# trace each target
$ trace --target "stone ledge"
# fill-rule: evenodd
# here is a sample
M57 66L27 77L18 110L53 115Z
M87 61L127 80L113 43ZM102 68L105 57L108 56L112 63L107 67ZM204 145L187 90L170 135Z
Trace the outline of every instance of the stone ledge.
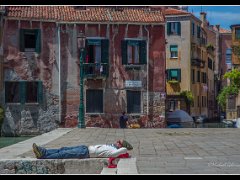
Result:
M108 159L106 158L101 158L79 159L36 159L32 158L32 159L28 158L30 159L22 159L0 160L0 174L100 174L104 166L108 163Z

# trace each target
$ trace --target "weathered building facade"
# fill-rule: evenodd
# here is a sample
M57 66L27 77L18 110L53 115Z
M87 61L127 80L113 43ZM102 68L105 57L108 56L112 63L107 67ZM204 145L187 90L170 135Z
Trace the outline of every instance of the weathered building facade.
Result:
M167 85L167 96L166 107L167 111L171 111L177 109L181 109L189 112L193 116L208 115L207 98L207 87L206 89L207 81L207 59L206 61L207 56L206 47L207 37L206 33L202 27L201 29L201 21L190 13L185 11L170 8L166 10L166 20L167 24L166 35L167 39L166 58L166 65L168 77ZM181 92L187 91L192 93L194 101L191 106L187 105L185 98L181 96Z
M79 96L80 66L79 61L80 53L77 47L77 37L80 31L84 32L86 39L86 46L83 57L84 81L84 106L86 127L98 127L115 128L119 127L118 119L123 110L129 115L130 122L136 122L142 127L165 127L165 23L164 16L161 10L144 7L137 8L131 7L69 7L50 7L32 6L30 7L6 7L6 15L4 19L4 44L3 48L4 62L4 88L1 92L2 101L6 112L2 132L7 135L29 134L46 132L59 127L76 127L78 123L79 104L80 100Z
M220 89L220 85L221 81L220 80L221 74L220 76L221 70L220 65L221 61L220 60L221 56L220 35L220 26L218 25L214 26L209 24L207 20L207 13L201 11L200 16L202 23L202 27L205 31L207 35L207 40L206 47L205 47L207 55L206 59L207 77L207 98L208 110L207 108L209 118L214 118L218 116L219 112L219 108L216 101L218 93L219 93Z

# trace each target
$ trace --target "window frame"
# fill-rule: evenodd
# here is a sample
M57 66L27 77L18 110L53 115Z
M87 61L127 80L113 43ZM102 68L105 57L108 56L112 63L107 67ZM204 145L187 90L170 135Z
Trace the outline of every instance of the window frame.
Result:
M20 52L35 52L39 54L41 53L41 46L42 42L41 35L41 29L20 29L19 36L19 48ZM35 37L35 47L33 48L29 48L27 47L26 49L26 39L25 35L28 35L26 34L30 35L34 35Z
M127 113L130 114L141 114L142 112L142 91L138 90L126 90L126 94L127 108ZM132 92L137 92L139 96L138 99L139 97L139 112L134 112L133 109L128 109L130 108L128 107L133 107L132 103L131 106L128 105L130 104L129 101L128 97L130 97L130 95L133 99L134 100L136 101L136 98L133 98L131 95L132 94L128 94L129 92L134 93ZM129 111L132 110L131 112Z
M147 44L147 40L143 39L130 38L126 38L122 40L121 45L122 65L128 65L132 66L137 65L135 66L143 65L147 64L147 48L148 48ZM136 57L136 52L138 51L137 55L138 57L137 63L135 63L135 58L134 61L132 59L132 63L129 63L129 50L132 45L132 52L135 51L133 52L131 57ZM139 50L136 50L137 49Z
M178 45L170 45L170 58L173 59L178 59L179 58L178 55L178 51L179 53L178 49ZM177 51L171 51L171 49L174 49L172 48L177 48ZM172 56L172 53L176 53L176 56Z
M5 86L4 88L5 94L5 103L10 105L13 104L29 105L34 104L38 104L36 105L42 104L43 100L43 88L42 81L41 81L35 80L37 81L6 81L4 82ZM9 82L18 83L19 98L18 102L7 102L6 100L6 96L8 91L6 89L6 83L8 83ZM28 93L27 92L27 83L31 83L29 82L36 82L37 84L37 90L36 95L37 101L35 102L29 102L25 101L27 100Z
M86 97L85 108L85 113L90 115L93 114L91 115L98 114L104 114L104 89L86 89L86 94L85 99ZM89 103L88 99L87 101L88 95L87 93L90 91L101 91L102 93L102 100L101 104L102 102L102 106L101 109L102 107L102 112L88 112L88 101Z

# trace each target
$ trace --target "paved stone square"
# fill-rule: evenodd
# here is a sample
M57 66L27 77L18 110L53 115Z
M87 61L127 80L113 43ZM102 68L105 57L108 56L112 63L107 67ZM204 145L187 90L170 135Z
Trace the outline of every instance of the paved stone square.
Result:
M89 145L94 144L111 143L120 138L125 138L133 145L134 149L130 153L133 158L135 158L138 173L143 174L239 174L240 170L240 133L239 129L228 128L218 129L220 128L206 129L197 128L181 129L117 129L93 128L79 129L75 128L67 132L60 137L56 137L53 141L46 140L46 144L41 141L41 145L50 148L58 148L64 146L70 146L80 144L84 144ZM33 158L33 154L30 146L28 151L20 155L21 158Z

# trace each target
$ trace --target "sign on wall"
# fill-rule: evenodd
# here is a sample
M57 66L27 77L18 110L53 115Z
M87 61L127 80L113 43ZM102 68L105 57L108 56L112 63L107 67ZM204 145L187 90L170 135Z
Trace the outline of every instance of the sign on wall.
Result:
M138 81L126 80L125 83L125 87L128 88L141 88L142 86L142 81Z

